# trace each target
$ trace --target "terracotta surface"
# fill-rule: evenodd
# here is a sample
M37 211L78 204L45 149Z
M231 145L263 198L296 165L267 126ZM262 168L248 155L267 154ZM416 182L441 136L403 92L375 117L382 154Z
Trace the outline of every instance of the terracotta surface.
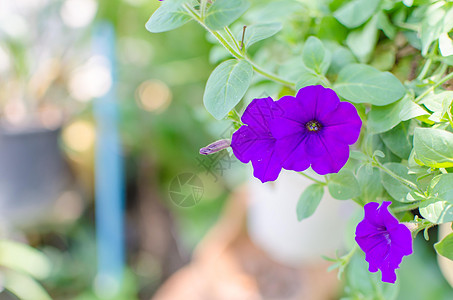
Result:
M199 245L194 254L190 263L172 276L162 285L153 298L153 300L275 300L294 300L298 299L311 300L318 300L337 299L340 286L335 272L326 272L330 263L320 260L297 269L281 265L273 261L252 243L246 233L245 224L247 190L243 188L233 194L225 208L220 219Z

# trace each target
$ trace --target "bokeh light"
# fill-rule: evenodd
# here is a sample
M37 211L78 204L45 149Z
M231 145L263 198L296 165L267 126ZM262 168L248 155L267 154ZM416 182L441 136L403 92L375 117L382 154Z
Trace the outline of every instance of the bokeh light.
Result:
M147 111L154 112L161 112L165 110L169 106L172 99L172 95L170 89L166 84L161 81L157 80L150 80L144 82L138 87L136 95L139 106L143 109Z
M71 75L69 82L69 88L71 96L80 101L85 102L97 97L102 96L108 92L112 84L111 69L109 62L105 57L99 56L94 56L87 61L84 65L75 69Z
M64 23L68 26L73 28L77 28L84 27L91 23L96 13L97 9L97 2L94 0L66 0L62 6L60 11L61 17Z

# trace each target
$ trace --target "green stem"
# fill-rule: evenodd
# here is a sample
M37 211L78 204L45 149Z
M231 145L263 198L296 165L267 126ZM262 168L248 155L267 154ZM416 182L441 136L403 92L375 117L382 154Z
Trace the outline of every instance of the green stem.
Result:
M233 34L230 29L226 26L225 25L224 29L229 36L231 40L232 40L236 47L237 50L238 48L239 53L241 52L240 49L239 45Z
M217 32L212 30L204 24L204 23L200 16L190 7L188 5L184 5L185 8L188 12L190 16L194 19L204 28L210 33L218 40L220 44L222 44L227 51L229 51L232 56L238 59L243 59L243 56L239 53L236 52L231 46L224 38L222 35Z
M200 3L200 9L201 15L201 19L204 20L205 16L206 9L208 0L201 0Z
M347 264L358 249L358 245L356 243L349 253L341 257L341 258L346 266L346 264Z
M401 28L404 29L413 31L417 31L419 30L419 26L408 23L399 22L395 24L396 26Z
M437 78L441 78L443 74L447 71L448 67L448 65L444 63L441 63L439 67L434 73L433 77L437 79Z
M321 80L325 85L325 86L330 88L331 86L331 84L329 80L325 75L319 74L319 76L321 79Z
M392 177L408 187L421 193L422 195L423 193L424 192L420 190L417 186L417 185L410 181L396 174L392 171L386 167L376 160L371 164L379 168Z
M430 59L427 59L420 73L416 79L421 81L422 80L424 79L428 72L430 67L431 67L432 62L432 58L428 58Z
M193 9L186 5L184 7L188 12L190 16L194 19L203 27L217 39L232 56L238 59L243 59L250 63L255 71L260 74L272 80L287 86L294 89L295 87L295 83L286 80L274 74L262 69L261 67L256 64L249 58L234 49L225 39L222 35L206 26L203 21L200 17ZM237 44L236 40L234 36L230 36L236 44ZM228 30L227 33L231 31Z
M258 73L272 80L282 84L289 87L293 89L295 89L295 83L288 81L274 74L264 70L259 66L257 65L252 61L249 58L245 57L245 61L246 60L252 65L254 70Z
M453 79L453 72L446 76L429 88L415 99L414 102L417 103L430 93L434 91L435 89L451 79Z
M408 211L418 208L421 202L422 201L420 201L405 205L402 205L398 207L391 209L393 213L396 213Z
M298 173L309 179L315 182L324 186L328 183L324 182L323 182L312 177L302 172L300 172Z

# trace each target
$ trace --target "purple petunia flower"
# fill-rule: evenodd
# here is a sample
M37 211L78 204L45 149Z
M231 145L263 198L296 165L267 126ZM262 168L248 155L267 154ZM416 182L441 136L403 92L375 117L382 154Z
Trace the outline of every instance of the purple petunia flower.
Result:
M275 149L276 140L271 133L269 126L269 122L274 118L277 111L275 109L275 103L271 97L266 98L254 99L248 106L240 119L245 125L241 126L232 136L231 146L234 154L242 163L247 163L251 160L254 170L254 176L263 182L276 180L282 168L279 158L276 156Z
M345 164L349 156L349 145L355 143L359 135L362 122L354 106L347 102L341 102L333 90L319 86L310 86L300 89L296 96L285 96L275 103L271 98L254 99L245 111L242 117L242 121L245 125L233 134L231 146L236 157L243 163L251 161L254 168L254 176L258 178L263 182L275 180L283 167L288 170L303 171L311 165L312 169L321 175L338 172Z
M398 269L403 257L412 254L412 238L410 230L404 225L399 223L397 219L389 213L388 208L391 202L385 200L379 208L379 203L371 202L364 206L365 213L365 217L358 225L356 229L356 235L355 240L366 255L366 260L369 264L369 272L375 272L381 270L383 282L395 283L396 279L395 269Z
M356 109L351 103L341 102L333 90L318 85L316 86L308 86L299 90L296 96L284 96L276 104L283 113L272 120L271 125L272 135L277 139L276 148L277 156L281 158L282 167L289 170L300 171L307 169L310 165L315 172L321 175L338 172L345 164L349 157L349 146L358 140L362 123Z

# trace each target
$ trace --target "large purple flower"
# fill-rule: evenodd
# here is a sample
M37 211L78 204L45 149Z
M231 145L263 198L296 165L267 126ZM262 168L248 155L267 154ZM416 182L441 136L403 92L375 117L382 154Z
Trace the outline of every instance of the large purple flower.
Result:
M395 283L396 279L395 269L399 268L402 258L412 253L412 239L410 230L404 225L399 223L397 219L388 212L388 206L392 203L386 200L379 208L379 203L371 202L364 206L365 213L365 217L358 225L356 229L356 235L355 240L366 255L366 260L369 264L369 271L374 272L381 269L382 277L382 281L390 283Z
M349 157L349 146L357 141L359 136L362 122L354 106L347 102L341 102L333 90L319 85L315 86L308 86L299 90L296 96L286 96L275 102L282 114L274 118L270 125L272 134L277 140L275 150L282 163L282 167L289 170L302 171L311 166L314 171L321 175L338 172L345 164Z
M254 170L254 176L263 182L276 180L282 168L280 161L275 153L275 146L276 140L273 136L269 128L269 123L275 116L276 111L274 109L275 103L271 97L253 100L246 109L242 116L241 120L245 125L240 127L232 136L231 146L234 154L242 163L247 163L251 160Z

